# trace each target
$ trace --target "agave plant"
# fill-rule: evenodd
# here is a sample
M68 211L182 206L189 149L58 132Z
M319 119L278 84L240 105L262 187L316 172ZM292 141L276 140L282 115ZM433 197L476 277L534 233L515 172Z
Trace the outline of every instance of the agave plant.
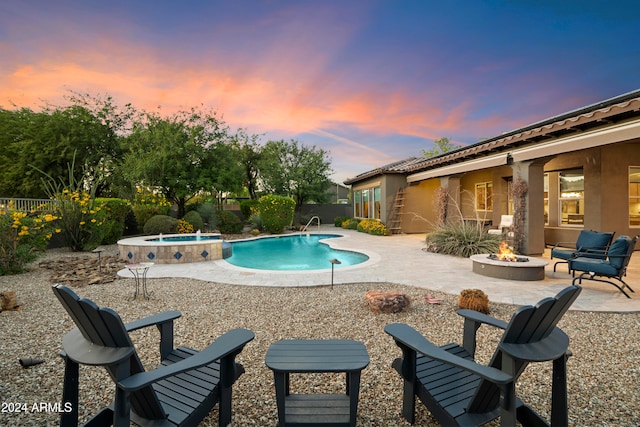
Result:
M427 234L426 241L431 251L439 253L463 257L469 257L476 254L483 253L494 253L498 251L499 246L502 236L489 234L484 230L483 223L474 221L458 221L439 226L435 231Z

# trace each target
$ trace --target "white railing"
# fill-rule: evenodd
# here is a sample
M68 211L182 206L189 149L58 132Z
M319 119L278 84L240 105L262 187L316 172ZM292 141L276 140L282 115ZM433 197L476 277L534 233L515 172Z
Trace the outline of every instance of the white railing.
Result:
M314 220L314 219L317 220L318 231L320 228L320 220L319 216L313 216L303 228L302 227L301 233L305 232L309 226Z
M23 212L27 212L40 211L50 209L52 203L56 202L49 199L14 198L0 198L0 210L6 211L9 210L15 210Z

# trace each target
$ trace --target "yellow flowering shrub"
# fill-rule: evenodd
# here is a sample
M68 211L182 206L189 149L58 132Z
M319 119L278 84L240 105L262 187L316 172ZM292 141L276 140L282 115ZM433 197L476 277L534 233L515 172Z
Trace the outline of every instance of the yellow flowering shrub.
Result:
M45 250L54 228L54 222L59 218L51 213L33 212L28 213L9 209L0 209L0 275L13 274L22 272L27 264L35 259Z
M88 192L65 189L54 196L55 204L55 212L58 218L58 223L67 243L73 251L91 250L101 244L105 230L102 226L104 221L104 214L100 206L96 206L95 201Z
M194 231L194 226L190 223L187 221L183 219L178 219L178 233L183 234L189 233L193 233Z
M357 231L366 233L374 235L390 235L391 233L382 222L374 219L363 219L358 223L357 227Z

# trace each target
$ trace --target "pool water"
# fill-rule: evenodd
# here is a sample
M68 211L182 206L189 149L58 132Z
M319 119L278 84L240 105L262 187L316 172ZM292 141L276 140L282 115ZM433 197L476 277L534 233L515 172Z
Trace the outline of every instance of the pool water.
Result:
M323 234L297 235L263 238L245 241L232 242L232 256L225 260L231 264L241 267L265 270L315 270L331 268L330 259L338 259L342 264L335 264L335 268L353 265L367 261L369 257L364 254L352 251L339 250L330 248L327 244L321 243L320 240L341 237L340 235Z

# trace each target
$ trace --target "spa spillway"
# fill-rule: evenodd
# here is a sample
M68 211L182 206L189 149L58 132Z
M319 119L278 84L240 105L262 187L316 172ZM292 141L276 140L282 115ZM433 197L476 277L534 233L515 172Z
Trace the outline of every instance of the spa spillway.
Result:
M231 256L231 244L221 239L220 233L193 233L191 234L177 234L135 237L122 239L117 242L119 250L120 258L129 263L150 262L161 264L180 264L209 261L221 259Z

